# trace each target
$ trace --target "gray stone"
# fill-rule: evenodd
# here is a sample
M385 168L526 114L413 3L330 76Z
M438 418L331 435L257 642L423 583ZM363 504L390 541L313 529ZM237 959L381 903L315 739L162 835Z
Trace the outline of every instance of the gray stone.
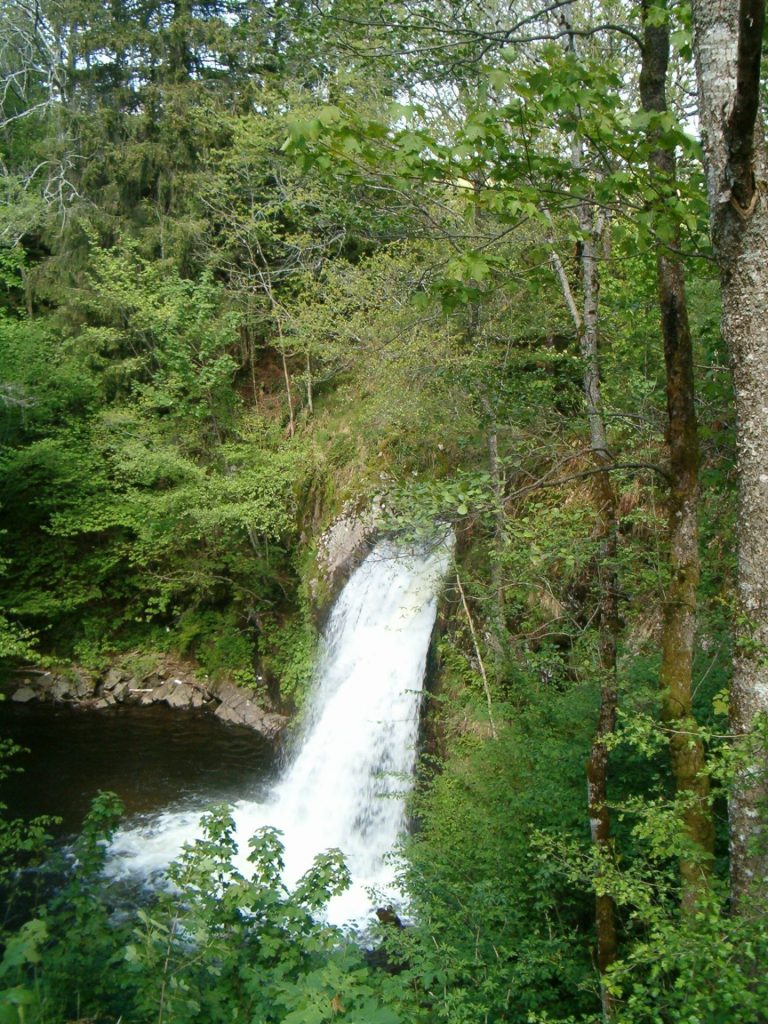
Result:
M129 703L138 703L138 702L143 685L140 680L134 677L130 677L127 681L127 691L123 697L123 701Z
M356 567L370 551L384 512L384 504L381 496L376 496L368 508L358 509L352 501L346 503L340 515L332 522L318 539L316 561L317 574L309 582L310 595L318 622L322 619L341 588Z
M240 714L236 708L227 704L220 704L215 711L214 714L223 721L235 724L242 724L242 719Z
M29 686L22 686L14 692L11 698L12 701L20 703L25 703L38 698L38 693Z
M196 691L194 687L184 682L175 679L168 684L170 691L166 697L166 702L170 707L177 708L189 708L193 706L193 701Z
M374 529L374 518L369 512L361 513L347 510L331 524L321 537L318 546L317 562L321 575L332 592L337 588L342 580L348 576L355 562L366 552L370 538Z
M114 692L118 687L123 685L129 678L128 674L117 668L111 668L106 675L102 688L103 691Z
M82 700L91 697L95 693L97 686L96 680L85 672L77 671L70 683L70 695L77 700Z
M263 711L259 706L250 699L247 693L229 682L220 688L217 694L221 702L214 714L223 721L248 727L258 732L266 738L272 740L276 739L284 729L288 719L284 716Z
M158 703L167 701L174 689L173 684L166 682L154 688L152 692L152 703Z
M72 691L73 685L71 680L64 676L55 676L49 688L50 696L56 701L63 701L73 696Z
M227 682L221 685L217 690L216 695L222 704L235 706L249 699L248 695L244 690L232 683Z
M128 696L130 689L130 681L126 679L119 681L112 687L110 691L114 697L118 702L123 702Z

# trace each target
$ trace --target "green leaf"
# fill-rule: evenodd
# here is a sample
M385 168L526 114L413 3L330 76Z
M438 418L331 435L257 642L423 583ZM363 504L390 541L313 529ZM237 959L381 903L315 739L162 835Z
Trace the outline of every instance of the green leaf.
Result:
M36 964L40 962L41 956L39 948L46 939L48 934L45 922L38 919L34 919L23 924L18 932L7 940L5 951L0 966L0 978L10 971L26 964Z
M511 77L510 72L499 69L494 69L489 73L488 78L491 85L496 89L500 91L504 89L509 84Z
M328 105L320 108L317 115L320 122L326 126L330 126L338 124L345 117L342 111L338 106L332 105Z

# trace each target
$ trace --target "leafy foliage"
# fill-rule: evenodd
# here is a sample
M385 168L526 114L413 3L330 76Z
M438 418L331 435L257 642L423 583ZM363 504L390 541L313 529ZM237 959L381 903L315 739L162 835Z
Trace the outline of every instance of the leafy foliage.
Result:
M679 915L680 800L673 799L657 690L662 605L667 586L666 395L655 299L656 247L679 244L689 277L703 446L702 567L695 709L713 765L728 764L723 738L733 600L734 444L731 388L720 338L698 143L690 137L690 19L687 4L498 5L337 0L327 5L40 0L33 8L10 0L0 14L0 444L3 514L0 658L8 666L44 655L105 666L119 650L170 650L252 686L279 683L278 702L299 707L311 674L315 634L307 588L316 538L346 503L379 499L387 530L409 540L448 522L458 535L457 575L447 588L428 731L436 760L423 770L403 877L415 922L385 939L392 975L372 969L358 946L321 923L322 907L346 879L338 853L326 854L291 894L280 883L280 839L269 831L254 838L250 877L236 865L227 813L212 814L206 837L173 867L170 890L145 898L137 913L116 914L99 874L116 807L102 799L77 844L78 873L23 926L5 936L0 1021L279 1021L285 1024L513 1021L596 1021L600 986L591 961L593 896L609 890L619 912L621 954L608 979L618 1024L753 1021L761 1012L765 925L727 916L724 826L720 821L712 885L691 920ZM610 804L617 823L608 859L590 851L582 774L598 704L601 565L580 346L585 203L598 219L601 392L618 516L620 740L611 748ZM641 8L650 24L672 27L671 111L638 111L636 42ZM42 847L44 825L7 824L0 834L5 877ZM676 180L652 168L649 138L679 155ZM712 768L718 814L735 769Z
M281 882L282 847L275 831L264 828L251 839L247 875L234 866L233 824L225 809L213 810L204 821L204 837L186 849L169 871L168 886L133 911L110 912L115 897L99 877L105 859L105 844L116 824L119 808L111 794L98 797L73 851L78 868L64 888L16 932L6 938L6 952L0 966L0 1012L7 1021L50 1022L70 1019L73 1012L98 1017L117 1015L131 1024L150 1020L225 1021L241 1015L264 1022L310 1024L330 1020L391 1024L419 1018L408 994L387 975L367 966L361 949L341 932L322 923L322 912L329 899L344 890L350 879L338 850L321 855L290 893Z

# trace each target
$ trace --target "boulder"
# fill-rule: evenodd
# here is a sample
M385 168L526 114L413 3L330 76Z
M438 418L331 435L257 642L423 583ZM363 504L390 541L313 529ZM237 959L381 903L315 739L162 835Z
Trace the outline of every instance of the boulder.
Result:
M288 719L284 716L264 711L249 697L247 692L228 682L222 686L217 693L220 703L215 712L216 716L226 722L242 725L251 728L270 740L275 740L286 726Z
M165 701L167 702L174 689L173 683L165 682L157 686L155 686L147 696L147 703L160 703Z
M125 686L130 678L128 673L118 668L113 667L108 671L106 676L102 685L102 690L106 692L114 692L120 687Z
M97 680L82 670L76 670L70 680L69 694L72 698L79 701L92 697L95 693L97 688Z
M129 694L130 688L130 679L124 679L115 683L107 692L111 692L117 702L121 702L125 701Z
M165 698L166 702L170 707L177 708L190 708L194 706L194 700L198 693L195 687L178 679L173 679L167 684L169 691Z
M134 677L130 677L127 681L127 689L123 697L123 702L134 704L138 703L141 696L144 691L142 682Z
M52 687L59 677L48 671L38 673L37 684L37 690L39 699L45 699L49 694ZM25 683L30 681L25 679Z
M38 698L38 693L29 686L22 686L13 693L11 700L18 703L25 703Z
M53 676L52 682L47 688L49 694L52 699L56 701L63 701L72 698L72 680L65 676L61 675Z
M156 702L156 689L142 684L134 679L130 679L128 689L123 699L124 703L137 704L144 706L150 705Z
M224 684L215 695L194 675L194 670L172 664L156 669L140 678L119 667L110 668L101 683L85 670L77 667L60 672L41 672L19 677L11 699L18 703L40 700L66 701L88 708L102 710L121 704L148 706L164 702L173 709L211 709L221 720L251 728L272 742L280 735L289 720L285 716L264 710L255 700L253 692L232 683Z
M37 695L41 700L50 699L57 701L84 701L95 695L97 684L96 679L83 670L76 669L65 673L57 673L45 672L39 676L37 684Z

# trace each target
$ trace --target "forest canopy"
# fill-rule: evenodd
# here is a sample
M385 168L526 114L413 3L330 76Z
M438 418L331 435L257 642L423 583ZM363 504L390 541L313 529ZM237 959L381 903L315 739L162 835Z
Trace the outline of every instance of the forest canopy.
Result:
M206 838L170 869L183 911L166 892L134 916L115 916L99 872L117 807L101 798L78 840L81 874L31 902L22 867L48 857L44 823L2 823L0 879L10 896L0 973L0 1022L349 1022L751 1024L766 1019L768 611L768 209L766 197L764 3L753 0L402 1L306 0L6 0L0 11L0 660L9 679L24 666L78 665L99 673L129 657L183 657L215 681L236 681L277 710L294 712L306 697L319 621L332 594L317 592L316 556L323 532L342 515L379 508L378 530L410 543L449 522L458 544L443 598L420 766L401 881L413 924L379 929L379 960L317 919L346 874L331 851L293 894L280 887L280 838L266 832L254 842L254 880L237 874L227 812L211 815Z

